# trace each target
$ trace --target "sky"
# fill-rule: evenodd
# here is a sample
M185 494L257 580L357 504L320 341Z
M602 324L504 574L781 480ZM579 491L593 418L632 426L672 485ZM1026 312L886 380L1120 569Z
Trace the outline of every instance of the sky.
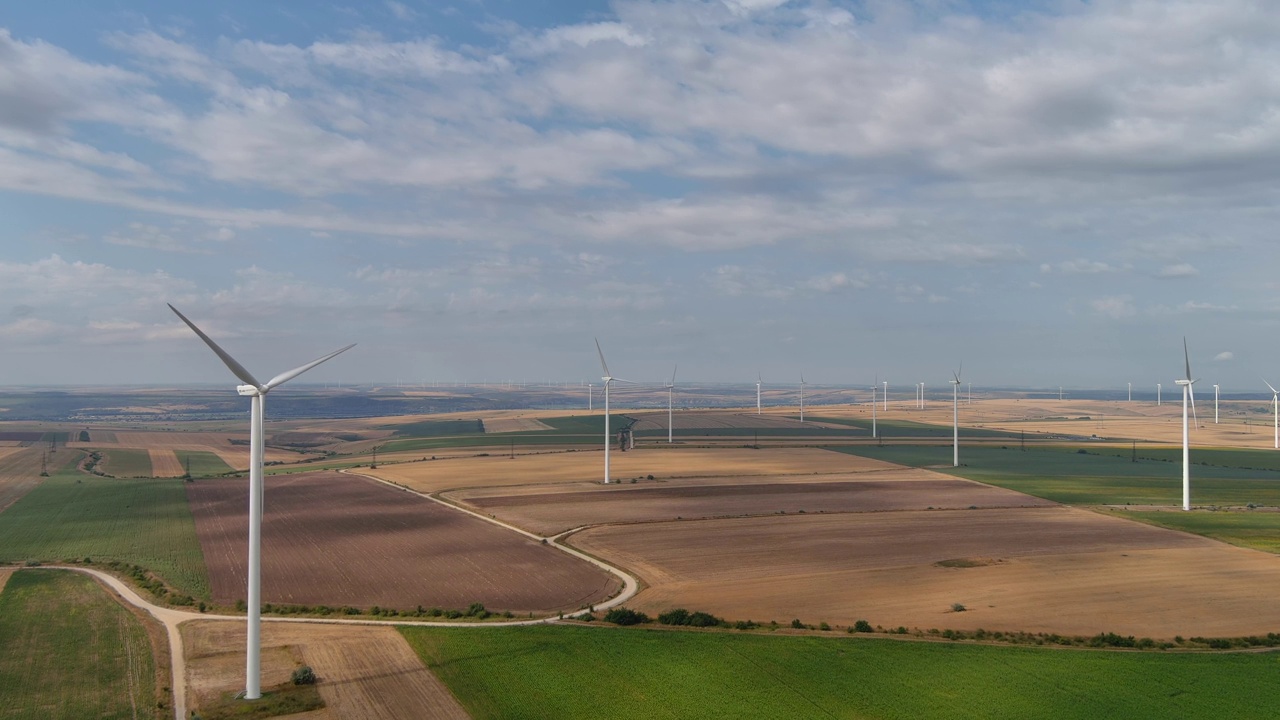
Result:
M70 2L6 4L0 24L0 385L234 383L234 379L165 305L172 302L259 376L267 377L354 341L358 347L305 376L313 382L588 381L600 378L593 338L599 338L615 376L663 383L676 363L681 377L703 381L868 385L875 379L942 386L962 363L965 382L988 386L1146 388L1182 377L1185 335L1194 375L1237 392L1278 380L1280 154L1280 14L1262 0L1057 0L1041 2L732 0L369 2Z

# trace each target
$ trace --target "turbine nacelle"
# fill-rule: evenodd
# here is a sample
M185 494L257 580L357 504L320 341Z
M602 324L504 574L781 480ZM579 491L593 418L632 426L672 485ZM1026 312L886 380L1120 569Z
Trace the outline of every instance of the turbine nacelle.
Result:
M258 387L251 385L238 385L236 389L239 395L250 397L264 394L264 392Z

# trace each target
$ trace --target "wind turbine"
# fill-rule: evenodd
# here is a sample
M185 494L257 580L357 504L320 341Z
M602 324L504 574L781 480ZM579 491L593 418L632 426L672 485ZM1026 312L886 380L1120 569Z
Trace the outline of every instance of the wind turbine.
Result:
M884 391L883 394L883 401L884 405L883 409L887 412L888 408L887 403L887 380L882 382Z
M953 373L952 385L953 383L953 467L959 467L958 436L958 388L961 384L960 375L962 372L962 363L959 371Z
M760 373L755 373L755 414L760 415L760 383L764 383L764 378L760 377Z
M672 397L676 372L678 365L673 367L673 375L670 383L666 387L668 390L668 409L669 421L668 425L669 435L668 440L669 444L673 444L672 404Z
M610 484L610 425L609 402L609 394L611 383L615 379L611 376L597 338L595 340L603 371L604 391L605 412L604 435L604 484Z
M1157 404L1159 407L1162 403L1161 394L1161 384L1157 382Z
M263 420L265 395L274 388L351 348L353 343L311 362L280 374L262 384L237 361L227 353L178 310L169 304L170 309L205 342L235 376L245 383L236 387L239 395L251 397L249 532L247 587L247 602L248 618L245 699L261 698L260 681L261 573L261 529L263 510L264 482L263 478L264 444Z
M1219 394L1220 384L1215 384L1213 385L1215 392L1215 424L1218 424L1219 420L1218 406L1219 402Z
M802 375L801 374L800 385L800 422L804 423L804 390L806 383Z
M1184 354L1186 377L1175 382L1183 387L1183 511L1190 511L1189 454L1189 437L1187 408L1190 397L1191 411L1194 416L1194 396L1192 385L1197 381L1192 379L1189 363L1189 356L1184 336Z
M1128 382L1128 397L1127 401L1130 402L1132 401L1132 382Z
M593 412L593 384L588 383L588 395L589 403L588 408L589 412Z
M1264 381L1273 392L1273 410L1275 414L1275 448L1280 450L1280 393L1268 382L1264 378Z

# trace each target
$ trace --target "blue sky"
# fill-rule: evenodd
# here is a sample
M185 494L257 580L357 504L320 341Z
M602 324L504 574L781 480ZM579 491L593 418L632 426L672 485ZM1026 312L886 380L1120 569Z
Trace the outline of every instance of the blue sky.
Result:
M217 382L225 373L164 305L173 302L263 376L353 341L360 348L315 371L315 381L531 379L585 380L597 377L592 337L599 337L618 376L657 382L674 362L688 379L814 383L865 385L875 376L941 385L960 361L975 385L1143 387L1179 377L1184 334L1198 375L1236 391L1254 391L1277 357L1276 218L1280 146L1280 22L1264 3L1147 1L1013 3L915 2L410 2L353 4L100 2L18 3L0 15L0 322L6 342L0 384Z

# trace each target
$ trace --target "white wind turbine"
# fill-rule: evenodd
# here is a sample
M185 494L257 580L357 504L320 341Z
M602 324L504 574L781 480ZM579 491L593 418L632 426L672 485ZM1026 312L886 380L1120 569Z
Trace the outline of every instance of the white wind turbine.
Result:
M593 384L588 383L588 398L589 402L588 407L589 412L593 412Z
M876 398L876 394L879 387L878 377L871 387L872 393L872 402L871 402L873 414L873 431L872 438L878 438L877 429Z
M806 383L802 374L801 376L800 383L800 422L804 423L804 390Z
M962 372L962 365L961 363L960 370L953 374L953 379L951 382L953 385L953 467L959 467L958 434L958 389L961 383L960 376Z
M1215 424L1218 424L1219 420L1218 406L1219 402L1219 394L1220 384L1215 384L1213 385L1215 392Z
M670 383L665 386L668 391L668 413L669 417L668 428L668 440L669 444L673 444L672 403L672 398L674 386L674 382L678 365L673 367L673 375Z
M882 381L883 389L883 409L887 412L888 408L887 403L887 381Z
M611 376L597 338L595 339L604 375L601 377L604 382L604 411L605 415L604 434L604 484L610 483L610 387L615 378Z
M1161 392L1161 384L1157 382L1157 404L1159 407L1162 403Z
M349 345L311 362L275 376L265 384L261 383L238 362L221 348L192 322L170 304L170 309L206 343L233 374L246 384L237 386L238 394L251 397L249 533L247 584L247 604L248 618L245 699L260 699L261 555L261 528L263 512L264 483L263 478L264 442L263 424L265 395L272 389L292 379L354 346Z
M1128 394L1127 401L1130 402L1132 401L1132 383L1128 381Z
M757 415L761 415L761 395L762 377L758 372L758 380L756 384L757 388Z
M1177 380L1176 384L1183 386L1183 511L1190 511L1189 452L1188 397L1190 400L1191 412L1194 417L1194 394L1192 386L1197 380L1192 380L1189 362L1189 355L1184 336L1184 355L1186 375L1184 379Z
M1275 448L1280 450L1280 393L1268 382L1264 378L1264 383L1273 391L1273 409L1275 417L1274 426L1275 424Z

